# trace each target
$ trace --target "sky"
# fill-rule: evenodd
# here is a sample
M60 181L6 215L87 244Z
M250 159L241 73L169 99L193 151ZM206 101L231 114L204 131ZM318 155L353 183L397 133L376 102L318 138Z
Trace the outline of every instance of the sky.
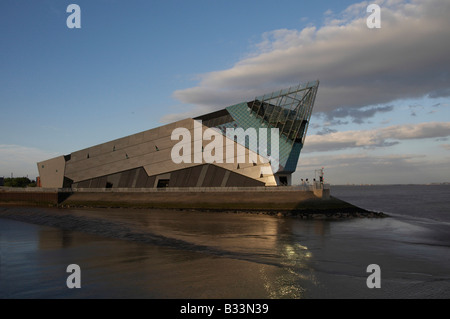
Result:
M181 119L205 114L283 88L318 79L320 84L308 132L293 181L298 184L301 178L313 178L316 169L324 168L326 182L333 184L412 184L450 182L450 0L306 1L167 0L163 1L126 0L40 0L36 1L2 0L0 6L0 176L27 176L33 179L38 175L37 162L153 128ZM81 8L81 28L68 28L66 22L70 14L65 10L72 2ZM374 2L381 8L381 28L367 28L367 19L371 14L366 8Z

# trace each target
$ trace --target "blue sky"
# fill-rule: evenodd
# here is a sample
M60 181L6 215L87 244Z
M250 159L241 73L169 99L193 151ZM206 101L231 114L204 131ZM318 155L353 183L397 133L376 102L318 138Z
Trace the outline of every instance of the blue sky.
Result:
M305 144L294 179L313 177L315 168L325 167L326 180L334 184L357 183L415 183L450 182L450 27L450 6L446 0L380 0L382 27L369 30L365 24L367 2L355 1L90 1L63 1L59 0L21 1L3 0L0 4L0 176L28 176L34 178L37 174L36 162L152 128L174 120L206 113L275 90L318 78L321 84ZM81 29L68 29L66 8L72 2L81 7Z

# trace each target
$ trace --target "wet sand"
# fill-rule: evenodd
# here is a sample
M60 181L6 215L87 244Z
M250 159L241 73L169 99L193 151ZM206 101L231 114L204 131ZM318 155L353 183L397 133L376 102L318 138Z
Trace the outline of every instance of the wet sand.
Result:
M339 220L310 220L262 215L219 213L185 212L167 210L129 209L66 209L19 207L0 207L0 249L1 253L0 274L0 298L289 298L450 298L450 250L447 237L439 235L433 225L418 225L396 218ZM82 289L68 289L66 285L68 264L79 264L82 272ZM369 289L366 284L368 264L378 264L381 268L381 289Z

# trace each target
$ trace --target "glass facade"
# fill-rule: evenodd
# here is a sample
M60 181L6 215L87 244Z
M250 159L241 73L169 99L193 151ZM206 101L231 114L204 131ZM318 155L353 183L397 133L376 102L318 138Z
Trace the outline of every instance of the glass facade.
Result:
M223 110L208 114L195 119L202 120L205 126L218 128L225 136L227 128L241 128L245 130L252 128L256 129L258 134L259 128L267 128L267 153L271 154L270 144L271 138L271 132L270 128L278 128L279 136L279 163L278 167L273 167L274 173L283 174L290 174L295 171L300 153L303 146L313 107L319 84L319 81L314 81L270 93L256 98L249 102L245 102L230 106ZM259 153L260 147L257 143L247 140L244 146L255 152Z
M271 127L279 128L280 136L284 136L292 142L297 142L303 144L306 133L319 83L318 81L303 84L283 90L277 91L257 98L253 101L248 103L249 108L257 117L261 119L261 123L267 124Z

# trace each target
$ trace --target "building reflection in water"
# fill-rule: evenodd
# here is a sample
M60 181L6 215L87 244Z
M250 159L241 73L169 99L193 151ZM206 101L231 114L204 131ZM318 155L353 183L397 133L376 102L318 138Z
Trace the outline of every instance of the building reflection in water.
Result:
M166 273L179 263L186 267L178 273L184 282L195 282L195 290L204 289L201 283L196 283L202 278L189 278L189 276L205 276L188 267L204 267L209 272L208 276L220 282L224 269L217 269L218 263L226 264L247 265L248 269L242 271L243 277L235 280L245 280L244 272L259 269L259 282L251 285L262 284L268 298L303 298L308 290L320 284L315 276L314 263L314 251L320 244L320 238L328 235L330 230L329 222L322 220L301 220L293 218L279 218L263 215L196 213L181 213L177 211L138 211L119 210L103 215L93 212L79 213L85 222L98 223L100 217L109 222L99 224L99 228L112 227L119 232L110 232L112 238L125 239L106 243L109 250L96 251L92 249L86 249L86 255L78 257L99 267L107 267L109 273L117 273L128 271L130 266L123 267L124 263L130 263L139 270L141 276L150 278L146 288L144 279L132 282L141 285L140 289L168 289L163 282L157 284L153 268L156 264L161 274L160 278L168 277ZM58 229L42 228L39 235L39 249L44 250L73 248L81 246L90 247L97 242L103 244L105 232L86 234L80 229L73 231ZM118 235L122 229L126 236ZM133 246L130 241L140 243ZM222 257L228 260L216 259ZM95 229L91 224L90 229Z

